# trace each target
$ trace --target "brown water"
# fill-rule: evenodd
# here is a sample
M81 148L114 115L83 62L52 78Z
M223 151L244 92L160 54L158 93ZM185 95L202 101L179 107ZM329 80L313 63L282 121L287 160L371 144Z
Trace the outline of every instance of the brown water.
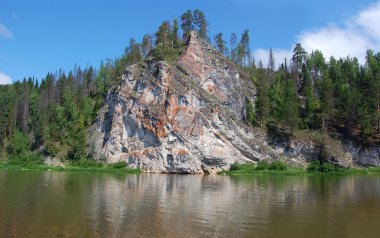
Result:
M127 175L103 173L69 172L47 172L0 170L0 237L190 237L366 237L380 237L380 176L315 176L311 177L305 176L286 177L276 176L252 177L159 175Z

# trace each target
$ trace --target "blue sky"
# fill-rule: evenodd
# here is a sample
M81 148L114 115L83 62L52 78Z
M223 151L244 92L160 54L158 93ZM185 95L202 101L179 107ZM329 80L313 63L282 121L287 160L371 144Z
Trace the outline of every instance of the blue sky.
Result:
M5 83L29 76L34 76L40 79L50 72L54 72L59 69L70 70L76 64L82 67L92 65L97 67L102 59L114 59L122 54L132 36L140 42L144 33L154 33L163 20L170 20L181 15L186 10L199 8L205 13L210 27L210 36L222 31L227 41L232 31L240 35L244 29L250 29L251 47L256 59L262 59L265 65L267 58L267 52L270 47L274 49L277 63L291 54L291 50L296 42L301 42L307 50L320 49L328 56L344 57L348 55L357 56L362 62L366 48L380 50L380 3L376 0L321 0L317 1L291 0L286 1L264 0L193 0L189 1L171 0L120 1L112 0L103 1L67 0L63 1L51 0L0 0L0 83Z

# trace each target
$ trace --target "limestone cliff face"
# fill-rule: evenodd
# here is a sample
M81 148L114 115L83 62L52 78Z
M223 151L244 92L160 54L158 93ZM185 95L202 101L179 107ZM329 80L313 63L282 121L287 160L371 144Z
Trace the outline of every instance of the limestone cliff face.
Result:
M96 122L89 131L90 153L97 159L110 163L125 161L132 167L148 172L181 173L212 173L229 169L233 162L250 163L262 160L274 160L279 159L289 164L305 166L308 161L318 158L322 150L313 140L289 141L282 141L277 137L272 138L267 134L249 127L242 121L245 117L245 107L247 100L255 101L256 89L251 80L232 63L214 50L205 42L192 33L184 50L177 61L170 65L162 61L147 60L143 63L128 67L119 86L110 91L105 106L100 110ZM333 154L327 159L342 166L349 166L361 158L361 152L353 147L345 148L341 145L337 145L338 153ZM378 149L370 155L376 157L379 153Z
M221 55L216 52L206 43L192 33L188 41L188 45L175 64L169 65L164 62L148 61L127 68L119 87L110 92L105 106L100 112L96 122L92 127L89 134L91 152L97 159L104 159L108 162L126 161L132 167L139 168L147 172L190 173L211 173L229 168L232 163L237 162L246 163L258 159L259 153L251 148L249 141L253 136L241 121L244 117L246 100L254 99L256 92L254 84Z

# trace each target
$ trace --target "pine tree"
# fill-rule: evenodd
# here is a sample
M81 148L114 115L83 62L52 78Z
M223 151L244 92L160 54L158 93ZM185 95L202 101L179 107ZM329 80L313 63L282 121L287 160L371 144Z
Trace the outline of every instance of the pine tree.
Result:
M187 10L181 17L181 26L183 34L183 40L186 41L189 36L191 31L194 29L193 24L193 13L189 10Z
M304 65L302 73L304 78L305 84L305 89L304 87L306 97L304 117L304 122L306 126L306 127L311 128L316 127L317 123L317 114L316 116L317 111L320 107L319 101L314 95L314 93L312 81L308 70L306 66Z
M222 33L218 33L215 37L216 45L219 52L224 55L225 49L226 49L225 42L223 39L223 35Z
M271 71L269 72L273 74L275 70L275 60L273 54L272 48L270 48L269 53L268 68L268 70Z
M269 100L268 96L269 86L267 78L265 74L265 71L261 63L261 67L258 70L257 91L256 108L257 112L257 116L261 126L262 127L266 120L269 115Z
M142 43L142 52L144 59L152 49L151 40L151 35L149 34L145 34L147 35L144 35Z
M249 30L245 30L243 34L242 35L241 40L239 45L240 47L239 53L239 57L241 57L241 64L245 66L247 66L247 62L249 62L250 49L249 44L250 39L249 36Z
M332 81L326 72L326 73L323 73L323 80L321 84L321 114L322 124L321 126L323 130L326 130L326 126L330 123L328 123L334 116L334 100L333 85Z
M174 47L179 47L179 43L178 30L179 30L178 21L177 19L174 19L173 22L171 38L172 38L172 43Z
M235 33L232 33L230 37L230 57L231 61L235 62L235 63L239 62L237 60L237 37Z
M302 69L303 64L306 62L307 58L307 53L300 43L297 43L293 51L293 55L292 59L296 67L300 72Z
M287 127L289 127L291 134L293 134L295 129L297 129L300 121L299 116L298 101L295 87L295 83L291 80L287 80L285 85L284 98L284 102L283 107L281 113L281 117L284 123Z
M199 37L205 40L207 39L208 27L205 14L201 11L198 9L196 9L193 13L193 24L197 32Z
M246 103L246 120L248 124L252 126L254 124L255 118L255 114L253 105L251 101L249 100L247 100Z

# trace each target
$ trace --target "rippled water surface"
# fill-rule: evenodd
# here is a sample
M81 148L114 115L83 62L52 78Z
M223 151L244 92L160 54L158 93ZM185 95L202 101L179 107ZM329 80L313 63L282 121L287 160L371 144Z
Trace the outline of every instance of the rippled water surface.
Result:
M131 175L105 173L16 171L8 170L0 170L0 237L225 237L380 237L380 176L271 176L251 177L156 175L151 174Z

